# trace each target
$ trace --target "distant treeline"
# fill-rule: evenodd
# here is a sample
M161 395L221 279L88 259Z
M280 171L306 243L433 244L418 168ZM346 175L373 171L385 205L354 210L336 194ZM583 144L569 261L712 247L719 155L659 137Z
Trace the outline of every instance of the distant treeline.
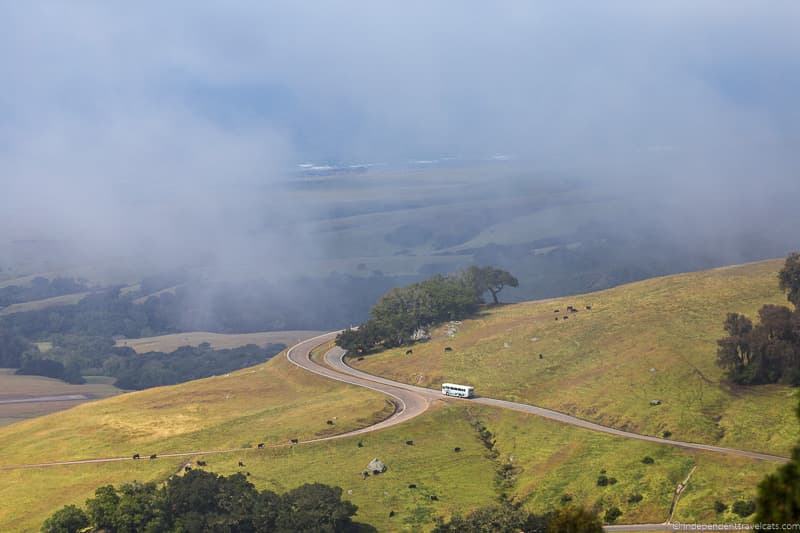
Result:
M364 353L379 347L388 348L412 342L420 338L427 329L448 320L459 320L474 314L483 302L483 294L490 292L494 302L498 303L497 294L506 286L518 287L518 281L508 272L491 267L471 267L461 272L450 275L436 275L427 280L404 287L392 289L380 298L370 311L370 318L356 329L347 329L337 336L336 344L349 351Z
M764 305L759 312L759 323L754 325L748 317L737 313L729 313L723 326L728 335L718 341L717 361L720 367L726 370L728 378L737 384L750 385L773 383L783 383L795 386L800 385L800 254L794 253L787 258L778 278L780 288L786 292L788 299L794 306L793 310L784 306Z
M83 375L102 375L116 378L115 386L124 389L137 390L158 386L170 385L196 379L222 374L264 362L285 348L284 344L271 344L263 348L253 344L236 348L215 350L206 342L196 347L184 346L170 353L154 352L139 354L129 347L116 347L108 339L92 337L58 337L54 338L52 349L45 353L40 352L35 346L28 346L21 356L21 365L16 374L38 375L60 379L72 383L84 383Z
M87 291L90 288L82 281L69 278L59 277L52 280L42 277L35 277L28 286L21 286L13 285L0 288L0 308L15 304L59 296Z

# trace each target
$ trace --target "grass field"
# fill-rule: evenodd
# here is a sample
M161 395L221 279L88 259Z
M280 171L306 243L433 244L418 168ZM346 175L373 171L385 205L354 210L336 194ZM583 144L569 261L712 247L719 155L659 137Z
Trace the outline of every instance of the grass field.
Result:
M112 396L122 392L110 383L113 379L100 380L94 379L83 385L72 385L59 380L37 376L30 376L14 375L14 369L0 369L0 401L47 396L84 395L90 400L56 401L0 404L0 426L70 408L87 401Z
M0 428L0 467L18 464L101 457L240 447L261 442L284 443L293 438L305 439L343 432L372 423L389 415L395 409L380 394L322 379L293 366L282 355L267 363L221 376L168 387L150 389L81 405L69 410ZM163 461L97 465L4 472L0 495L4 502L0 509L0 531L35 530L46 515L59 506L84 500L98 485L134 480L162 479L178 469L180 461ZM326 425L326 420L336 418L334 427Z
M71 305L77 304L90 293L88 292L77 293L69 294L43 299L13 304L0 309L0 316L29 311L36 311L53 307Z
M545 406L619 428L655 435L670 431L673 438L783 454L787 454L800 435L793 411L797 401L794 389L783 386L736 388L724 384L721 370L716 366L716 339L723 337L722 323L727 312L743 312L753 317L762 304L786 302L778 289L776 275L782 262L768 261L746 265L653 279L586 295L496 307L458 326L454 337L447 336L445 327L438 329L430 342L416 346L412 356L404 355L405 349L392 350L352 363L363 370L406 382L434 387L445 381L473 384L478 394ZM575 305L580 311L563 320L567 305ZM658 407L649 405L655 399L662 401ZM444 353L444 346L452 346L453 352Z
M280 343L291 345L321 333L313 331L275 331L241 334L225 334L205 332L189 332L134 339L123 339L116 342L116 346L126 346L133 349L138 353L144 353L155 351L169 353L183 346L197 346L206 341L215 349L234 348L251 344L255 344L263 347L271 343Z

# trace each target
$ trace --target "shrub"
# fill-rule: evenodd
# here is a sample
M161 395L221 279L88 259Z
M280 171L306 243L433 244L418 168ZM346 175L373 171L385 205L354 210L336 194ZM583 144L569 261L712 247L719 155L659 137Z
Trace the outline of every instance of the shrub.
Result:
M662 432L662 437L666 439L671 437L673 432L666 430Z
M566 494L566 493L561 496L560 501L562 505L570 502L573 500L573 496L570 494Z
M606 475L602 474L597 478L597 486L601 486L603 487L608 485L609 483L609 479Z
M714 509L717 514L719 514L725 512L728 508L728 506L724 503L718 500L714 502Z
M645 456L642 460L642 463L647 464L654 464L654 462L655 462L653 458L649 456Z
M613 523L622 515L622 511L616 506L611 506L606 512L604 516L604 521L607 523Z
M90 525L89 519L84 511L74 505L67 505L56 512L45 521L41 529L42 533L73 533L82 530Z
M617 483L617 479L613 477L609 477L608 479L608 483L609 485L613 485Z
M732 506L732 511L739 516L743 518L749 516L754 513L756 509L756 505L754 501L750 500L737 500Z
M631 504L634 504L639 502L642 501L643 497L641 494L636 493L629 496L627 501Z

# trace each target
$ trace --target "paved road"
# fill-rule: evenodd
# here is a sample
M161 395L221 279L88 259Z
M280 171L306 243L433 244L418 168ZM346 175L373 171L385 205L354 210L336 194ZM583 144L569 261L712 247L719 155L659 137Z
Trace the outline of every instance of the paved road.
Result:
M752 459L776 462L787 462L788 458L770 454L697 443L686 442L645 435L609 427L582 419L560 412L538 406L484 397L478 397L468 400L462 400L454 398L447 398L452 401L465 401L523 412L577 427L621 437L688 449L717 453ZM397 394L401 391L413 392L427 399L442 398L441 394L435 390L405 384L363 372L347 365L344 361L344 351L338 348L334 348L326 354L326 362L338 371L339 375L327 376L337 380L355 384L367 383L373 387L379 385L392 393ZM310 360L302 366L313 372L322 367Z

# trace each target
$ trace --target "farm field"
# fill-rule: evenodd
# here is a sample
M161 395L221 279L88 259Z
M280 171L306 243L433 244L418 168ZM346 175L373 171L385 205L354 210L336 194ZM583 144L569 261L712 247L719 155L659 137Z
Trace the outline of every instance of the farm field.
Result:
M116 395L124 392L112 385L113 378L90 378L88 383L81 385L71 385L60 380L37 376L14 375L14 369L0 369L0 426L70 408L85 402ZM68 395L81 395L86 399L65 401L45 401L16 403L9 403L10 400L15 400Z
M455 326L455 334L450 338L446 326L435 330L431 341L415 346L413 355L405 356L405 349L390 350L351 363L359 369L396 380L436 388L445 381L475 385L477 394L544 406L621 429L659 436L670 431L672 438L786 455L800 435L794 415L797 397L794 389L785 386L731 387L723 381L722 371L716 365L716 339L723 336L722 322L728 312L742 312L754 318L759 307L768 303L785 304L785 296L778 291L776 274L783 262L777 260L652 279L585 295L515 304L488 309L482 316ZM573 305L580 310L564 320L567 305ZM650 406L651 400L660 400L662 405ZM443 352L447 345L454 351Z
M265 332L238 334L225 334L206 332L189 332L134 339L123 339L116 341L116 346L126 346L132 348L138 353L145 353L155 351L167 353L174 351L183 346L196 346L207 341L215 349L223 349L234 348L251 344L262 346L269 344L281 343L289 346L308 338L315 336L322 332L312 331L271 331Z

